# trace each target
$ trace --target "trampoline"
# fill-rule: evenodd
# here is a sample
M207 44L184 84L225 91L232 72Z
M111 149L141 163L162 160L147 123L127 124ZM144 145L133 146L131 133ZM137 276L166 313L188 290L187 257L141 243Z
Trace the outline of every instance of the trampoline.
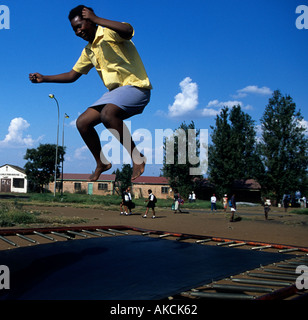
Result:
M122 235L124 236L94 238L50 243L11 250L0 251L0 265L7 265L10 270L10 290L0 290L0 300L155 300L164 299L185 290L252 269L283 260L281 254L277 253L231 248L220 246L204 246L199 244L135 235Z

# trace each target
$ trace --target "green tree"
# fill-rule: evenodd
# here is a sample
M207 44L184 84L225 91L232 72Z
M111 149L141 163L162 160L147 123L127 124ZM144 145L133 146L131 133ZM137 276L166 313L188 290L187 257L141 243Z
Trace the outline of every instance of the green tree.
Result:
M211 135L212 143L209 147L209 181L214 184L216 189L216 193L220 196L231 191L232 185L235 180L253 178L257 176L258 169L260 166L260 162L256 147L256 138L255 123L250 116L242 111L240 106L235 106L229 111L228 107L223 108L220 113L216 118L215 127L211 126L213 131Z
M45 185L54 180L56 144L41 144L37 149L27 149L26 154L23 158L27 161L24 167L26 173L29 181L30 190L35 191L42 191ZM66 149L61 146L58 147L57 168L57 177L61 176L60 175L60 171L61 161L64 160L65 150Z
M123 164L121 170L118 169L114 172L112 173L116 174L116 182L117 186L122 190L119 191L123 192L129 185L130 187L132 183L131 182L132 168L130 164Z
M293 100L289 95L283 96L279 90L276 90L271 97L261 120L262 136L259 146L262 157L264 168L266 174L259 180L266 193L272 194L279 202L285 192L293 192L297 190L304 191L307 187L307 167L308 163L307 152L308 140L305 135L305 128L300 124L303 119L300 111L296 111L296 105Z
M165 138L164 145L164 155L163 168L161 169L163 176L168 178L171 187L178 190L184 197L187 197L190 191L193 190L194 185L193 181L195 177L199 177L201 176L191 175L190 168L199 167L200 161L192 164L192 155L188 153L194 150L195 152L195 159L199 158L200 150L200 143L199 138L200 130L196 130L193 120L188 126L184 121L171 137ZM194 136L194 139L188 138Z

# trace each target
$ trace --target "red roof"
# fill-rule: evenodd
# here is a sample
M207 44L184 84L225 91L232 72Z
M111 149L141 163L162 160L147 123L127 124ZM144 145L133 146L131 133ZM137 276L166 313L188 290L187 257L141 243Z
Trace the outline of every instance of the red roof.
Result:
M169 185L169 183L168 178L164 177L145 176L144 176L141 176L131 182L133 182L133 184L154 184Z
M90 175L91 174L71 174L69 173L65 174L64 172L63 177L63 179L66 180L80 180L87 181ZM96 181L115 181L116 174L101 174L98 180ZM58 178L59 181L62 178Z

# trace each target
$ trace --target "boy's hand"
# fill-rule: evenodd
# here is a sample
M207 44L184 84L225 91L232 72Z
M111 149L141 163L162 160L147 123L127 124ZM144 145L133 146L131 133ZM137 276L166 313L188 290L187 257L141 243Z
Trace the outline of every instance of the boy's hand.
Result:
M82 17L85 19L87 19L93 22L94 22L94 21L97 16L90 10L86 8L83 8L82 13Z
M42 83L43 81L43 76L41 74L37 73L30 73L29 76L30 81L33 83Z

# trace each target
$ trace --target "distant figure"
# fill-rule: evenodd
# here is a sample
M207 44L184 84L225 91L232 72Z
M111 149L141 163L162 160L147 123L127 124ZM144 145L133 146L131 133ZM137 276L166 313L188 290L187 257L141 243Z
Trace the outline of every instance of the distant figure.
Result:
M180 195L177 189L175 189L174 194L174 213L177 213L178 209L179 211L180 212L181 212L180 207L180 202L181 200Z
M223 198L223 203L224 211L225 213L228 205L228 197L226 193Z
M216 203L217 199L214 193L213 196L211 198L211 211L212 213L214 209L215 211L216 213L217 208L216 207Z
M271 202L269 198L268 200L265 196L263 204L264 208L265 219L267 220L268 218L268 214L270 210L271 204Z
M191 201L194 202L196 201L196 195L193 190L191 196Z
M284 195L283 201L283 205L285 210L286 213L289 206L289 199L287 195Z
M231 213L230 222L234 222L234 215L236 211L236 205L235 194L233 194L230 201L231 207L230 205L231 209Z
M154 196L151 189L149 189L148 192L149 196L147 200L144 201L148 202L146 209L146 211L143 217L143 218L147 218L147 215L150 207L152 209L153 217L152 215L153 220L156 216L155 215L155 207L156 199L155 194Z
M121 215L132 215L132 211L131 211L133 204L131 195L130 191L130 187L127 187L125 191L123 193L122 203L120 205L121 211ZM122 207L124 207L124 211L123 212Z

